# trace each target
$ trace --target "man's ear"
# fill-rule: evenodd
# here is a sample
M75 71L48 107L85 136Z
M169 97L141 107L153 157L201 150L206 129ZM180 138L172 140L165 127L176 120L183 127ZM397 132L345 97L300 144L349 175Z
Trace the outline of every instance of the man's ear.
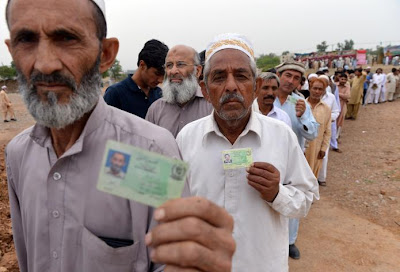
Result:
M202 70L203 69L201 65L197 65L196 68L197 72L196 70L196 77L199 78L201 74Z
M10 39L7 39L4 41L8 49L8 50L10 53L11 55L11 43Z
M103 39L102 44L101 60L100 65L100 72L102 73L108 70L113 64L115 60L118 53L119 47L119 42L117 38L110 38L106 39Z
M146 70L147 66L145 62L142 60L140 60L139 63L138 69L145 70Z
M202 93L204 97L207 101L211 103L208 91L207 92L207 88L203 79L202 81L200 81L199 85L200 85Z

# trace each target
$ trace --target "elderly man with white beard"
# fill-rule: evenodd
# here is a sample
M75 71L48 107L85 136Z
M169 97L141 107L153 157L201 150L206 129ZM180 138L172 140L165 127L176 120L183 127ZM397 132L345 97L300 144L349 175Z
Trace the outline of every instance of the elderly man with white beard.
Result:
M106 142L112 140L135 146L142 149L180 159L180 153L174 138L167 130L156 126L136 116L107 105L101 96L101 76L113 63L118 51L119 44L117 38L106 38L105 2L100 0L8 0L6 14L10 37L6 42L16 67L21 92L28 109L35 119L36 124L16 136L6 147L6 162L13 235L20 271L40 272L95 271L143 272L192 270L201 271L230 271L235 244L232 236L233 220L226 211L206 199L197 197L181 198L169 201L157 209L132 201L99 191L96 187Z
M175 137L186 124L211 114L213 108L211 104L203 97L200 86L198 84L198 79L201 74L202 67L198 53L191 47L183 45L177 45L169 50L166 58L165 65L166 76L163 83L162 89L163 97L152 104L148 111L145 119L157 125L165 128L171 132Z

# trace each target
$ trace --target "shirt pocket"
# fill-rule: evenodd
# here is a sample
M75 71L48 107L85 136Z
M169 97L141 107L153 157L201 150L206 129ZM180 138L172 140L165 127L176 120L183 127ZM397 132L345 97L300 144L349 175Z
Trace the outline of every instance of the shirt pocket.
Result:
M128 271L130 272L135 271L134 267L137 259L140 246L140 242L136 242L132 245L124 247L114 248L109 246L99 238L88 230L87 228L83 227L81 237L81 257L80 255L81 262L80 271L91 272L99 272L103 271L112 272L123 272Z

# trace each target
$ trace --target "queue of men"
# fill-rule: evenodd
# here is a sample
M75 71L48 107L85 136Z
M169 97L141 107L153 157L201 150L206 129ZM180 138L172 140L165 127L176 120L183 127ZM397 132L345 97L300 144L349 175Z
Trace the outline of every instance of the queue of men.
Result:
M117 84L110 86L102 98L101 87L101 74L113 64L119 48L118 38L108 38L104 0L54 0L53 9L48 9L48 0L9 0L6 9L10 38L6 42L18 72L18 83L25 103L36 124L15 137L6 147L6 163L15 247L21 271L284 271L288 271L288 257L300 259L300 251L295 244L298 235L299 219L306 216L314 200L319 200L319 186L326 186L326 168L329 146L339 153L337 144L347 107L349 116L357 116L366 75L361 69L349 83L345 73L338 74L334 82L326 75L308 75L308 98L298 91L305 76L305 65L295 61L284 62L275 68L276 73L257 74L253 45L244 36L230 33L217 35L204 52L204 68L198 53L189 45L176 45L169 49L164 43L154 39L146 42L139 55L136 72ZM157 209L98 191L96 185L105 143L109 139L189 162L190 173L181 198L169 201ZM232 161L223 151L243 148L250 149L254 162L247 168L224 169L223 165ZM126 163L123 154L114 153L110 158L109 174L120 178L124 176L122 169ZM388 101L396 98L392 85L398 75L397 70L386 77Z

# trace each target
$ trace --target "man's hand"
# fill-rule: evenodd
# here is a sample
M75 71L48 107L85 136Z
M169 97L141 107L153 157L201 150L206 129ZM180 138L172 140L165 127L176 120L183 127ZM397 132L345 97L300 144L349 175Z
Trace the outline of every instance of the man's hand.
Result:
M272 165L268 163L262 162L255 162L247 169L248 175L247 174L248 184L250 185L258 191L259 191L263 199L269 202L273 202L277 195L279 191L280 175L279 171Z
M147 245L153 247L151 257L153 262L166 264L165 272L174 271L231 271L232 265L232 257L236 248L234 240L232 236L233 226L233 220L226 210L203 198L198 197L175 199L167 202L157 209L154 214L154 219L161 223L147 234L145 239Z
M325 155L325 151L319 151L317 159L323 159Z
M296 116L299 117L301 117L304 113L306 109L306 105L304 100L300 99L298 99L295 107L296 112Z

